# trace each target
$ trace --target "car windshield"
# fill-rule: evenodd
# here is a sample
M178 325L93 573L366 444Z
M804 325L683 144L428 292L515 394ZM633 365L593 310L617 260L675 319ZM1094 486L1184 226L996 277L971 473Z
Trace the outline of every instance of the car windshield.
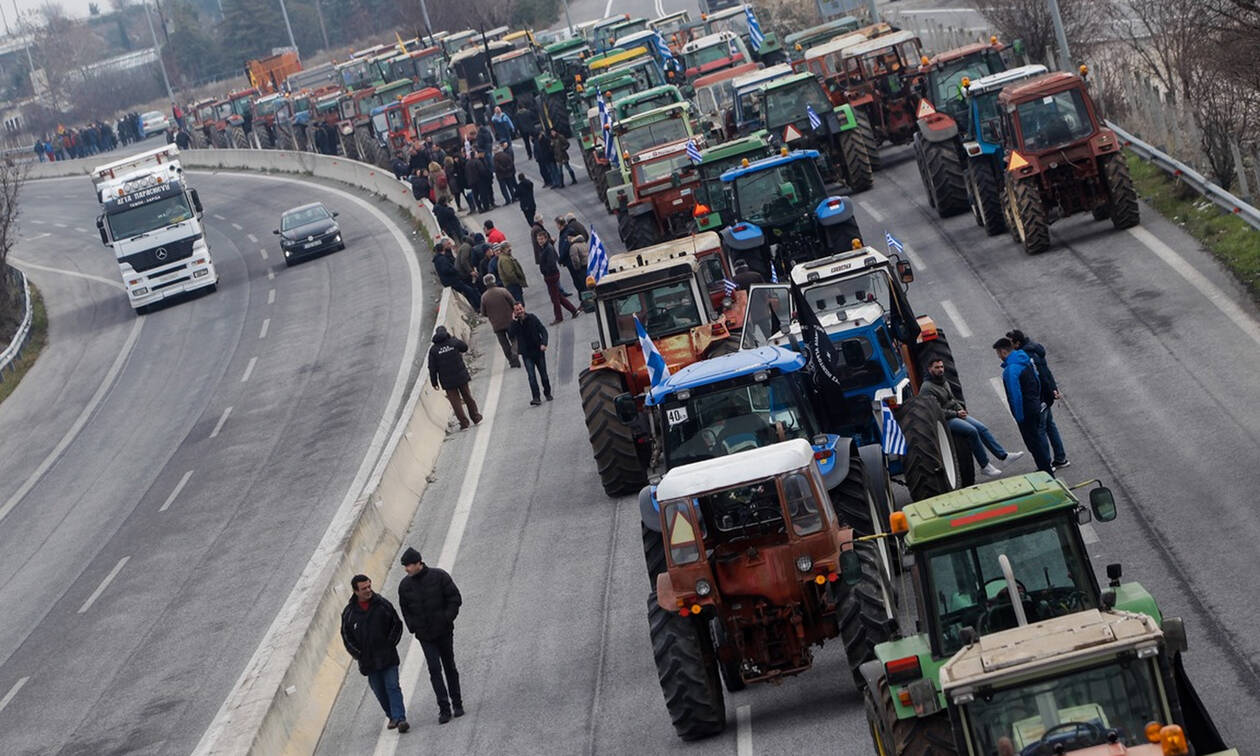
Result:
M659 145L689 137L686 119L682 117L668 117L647 123L635 124L617 137L622 153L627 152L632 156ZM681 116L683 111L677 112Z
M1015 627L1017 622L997 556L1005 554L1011 562L1017 582L1017 591L1029 623L1097 607L1091 566L1078 542L1075 517L1060 514L950 539L939 546L927 549L924 562L931 616L940 656L949 656L962 647L961 629L969 626L982 635Z
M121 209L108 214L109 224L113 239L128 239L191 219L194 214L182 193L166 197L158 201L127 209Z
M663 405L666 426L665 455L670 468L796 438L810 439L818 426L809 405L804 402L789 376L777 375L769 380L760 382L749 381L719 390L702 393L698 390L684 402L673 398Z
M769 168L741 176L734 181L734 189L742 219L762 226L777 225L784 221L816 206L824 191L821 178L815 163L808 159L798 159Z
M963 713L973 737L974 753L986 756L1049 756L1114 743L1130 747L1146 744L1145 727L1148 722L1169 722L1168 713L1161 703L1155 660L1124 656L1104 665L1070 672L1049 680L1036 680L1008 688L978 692Z
M821 316L830 313L844 313L865 304L878 303L887 312L891 303L890 284L888 274L882 271L874 271L862 275L846 278L829 280L822 284L804 290L805 298L815 313ZM842 321L848 316L841 316Z
M636 184L646 184L667 179L672 175L692 171L692 164L684 151L672 155L668 157L648 162L639 163L634 166Z
M1070 89L1017 105L1017 115L1025 149L1040 151L1071 143L1089 135L1094 129L1080 89Z
M500 60L493 63L495 75L500 86L508 86L532 80L541 73L540 69L533 55L527 53L504 60Z
M788 124L809 120L807 106L811 106L821 119L832 110L830 101L815 77L801 79L792 84L765 90L762 105L763 119L768 129L775 130Z
M684 67L688 70L701 67L732 56L730 47L726 41L721 41L715 44L707 46L691 52L683 53Z
M634 321L636 315L650 337L654 339L692 328L701 324L700 309L693 295L690 279L659 284L652 288L618 296L603 303L613 345L636 343L638 339Z
M330 217L326 209L322 206L314 206L288 212L282 217L281 230L289 230L322 220L326 219Z
M665 90L648 97L638 98L632 102L623 104L617 106L618 118L625 119L640 113L680 101L675 90Z

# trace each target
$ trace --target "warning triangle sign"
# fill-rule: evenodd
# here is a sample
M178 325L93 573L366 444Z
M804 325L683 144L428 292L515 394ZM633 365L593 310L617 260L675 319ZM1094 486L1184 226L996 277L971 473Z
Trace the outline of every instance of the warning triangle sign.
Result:
M1008 171L1013 171L1023 167L1029 165L1028 161L1019 153L1016 151L1012 151L1008 164Z
M917 111L916 118L920 120L938 112L926 98L921 100L920 104Z
M793 124L788 124L784 130L784 142L791 142L802 138L802 134Z

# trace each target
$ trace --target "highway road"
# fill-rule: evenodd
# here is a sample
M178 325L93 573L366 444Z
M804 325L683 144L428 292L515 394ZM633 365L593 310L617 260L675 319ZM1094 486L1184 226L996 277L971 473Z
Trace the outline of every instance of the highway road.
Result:
M15 393L0 408L0 602L8 608L0 614L0 750L7 754L190 752L240 673L338 507L365 475L364 457L396 415L414 365L423 300L408 233L392 225L397 209L317 184L245 175L200 175L193 179L207 209L208 241L221 276L219 291L136 317L128 306L110 250L101 246L93 223L98 210L87 177L28 183L22 198L22 239L12 254L42 290L50 318L50 344ZM273 234L281 210L318 198L338 210L349 249L285 269Z

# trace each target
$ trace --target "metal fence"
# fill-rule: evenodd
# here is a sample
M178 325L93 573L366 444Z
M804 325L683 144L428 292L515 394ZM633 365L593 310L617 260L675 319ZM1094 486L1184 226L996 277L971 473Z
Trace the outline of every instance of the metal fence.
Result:
M14 363L20 356L30 337L33 319L33 309L29 282L23 272L14 268L9 268L0 275L0 285L9 286L12 278L20 282L23 302L23 318L14 336L5 350L0 353L0 381L4 380L6 369L12 372Z

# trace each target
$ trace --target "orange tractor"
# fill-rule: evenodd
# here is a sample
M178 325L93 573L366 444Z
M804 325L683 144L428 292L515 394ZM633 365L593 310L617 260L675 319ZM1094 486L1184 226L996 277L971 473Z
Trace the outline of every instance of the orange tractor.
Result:
M278 54L259 59L249 60L246 64L246 75L252 87L258 89L263 95L278 92L288 76L303 69L296 50L285 50Z
M921 87L917 70L922 56L918 37L907 31L898 31L845 48L841 53L843 68L839 85L843 91L845 101L856 111L863 113L871 124L876 148L871 156L872 168L879 168L878 146L886 141L896 145L911 142L918 130L916 117Z

